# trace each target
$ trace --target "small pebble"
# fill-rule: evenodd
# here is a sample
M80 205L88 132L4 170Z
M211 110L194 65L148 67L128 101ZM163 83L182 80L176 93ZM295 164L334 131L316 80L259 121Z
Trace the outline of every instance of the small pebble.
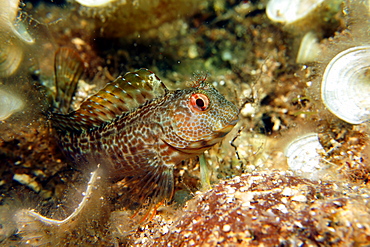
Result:
M298 196L294 196L290 199L293 201L302 202L307 202L307 197L303 195L296 195Z
M222 229L224 232L229 232L231 230L231 226L229 225L224 225Z

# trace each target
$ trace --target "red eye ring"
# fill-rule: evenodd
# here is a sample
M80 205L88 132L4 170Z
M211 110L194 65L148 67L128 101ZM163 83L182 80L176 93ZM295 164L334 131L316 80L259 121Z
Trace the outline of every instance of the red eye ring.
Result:
M209 100L207 96L203 94L199 93L195 93L197 94L193 94L190 98L190 105L193 110L200 112L207 110L209 105Z

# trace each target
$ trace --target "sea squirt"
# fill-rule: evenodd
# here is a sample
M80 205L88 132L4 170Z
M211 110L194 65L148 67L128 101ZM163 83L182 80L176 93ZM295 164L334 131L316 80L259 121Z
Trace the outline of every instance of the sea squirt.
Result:
M29 45L34 43L34 40L31 36L27 31L27 27L25 25L21 20L17 20L18 7L20 2L19 0L4 0L0 2L0 41L1 45L0 50L0 77L7 77L13 74L18 68L21 64L23 57L24 53L25 45Z
M337 54L329 63L325 69L321 84L321 98L327 108L335 115L339 118L351 124L359 124L370 120L370 101L369 97L370 89L369 77L370 55L370 45L352 47Z
M154 73L146 69L142 69L128 73L108 84L96 94L86 99L77 110L73 111L70 107L78 79L82 72L82 63L77 54L70 49L62 48L56 54L55 66L57 85L54 108L51 114L52 123L60 138L60 142L65 154L79 167L92 171L100 164L106 175L111 181L123 181L129 189L129 196L132 201L140 204L147 202L152 206L172 198L174 187L173 168L182 161L201 154L218 142L237 124L239 110L235 105L227 100L212 86L206 82L204 78L193 82L191 87L186 89L170 91Z
M23 108L24 104L23 101L12 93L5 89L0 89L0 121L3 121L9 117L14 113L19 111Z

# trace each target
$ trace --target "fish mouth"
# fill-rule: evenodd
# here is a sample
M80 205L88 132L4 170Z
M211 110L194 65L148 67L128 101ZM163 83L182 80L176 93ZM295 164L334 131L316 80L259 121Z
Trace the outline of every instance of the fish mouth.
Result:
M220 134L222 136L226 135L228 133L232 130L239 120L238 116L237 118L236 118L232 120L224 127L220 129L215 131L216 132Z

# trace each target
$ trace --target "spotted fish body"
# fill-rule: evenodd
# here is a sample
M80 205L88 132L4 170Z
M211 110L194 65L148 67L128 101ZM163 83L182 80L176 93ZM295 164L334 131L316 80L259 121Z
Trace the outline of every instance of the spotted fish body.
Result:
M61 110L52 112L52 122L60 138L61 144L67 156L76 164L91 170L96 168L97 163L101 166L108 177L116 181L121 179L131 190L131 197L135 200L142 202L148 198L152 198L151 203L158 203L171 198L174 186L173 175L174 166L184 160L199 155L220 141L231 130L238 120L238 110L236 106L227 100L213 87L202 80L193 83L191 88L181 90L169 91L157 76L145 68L125 75L108 84L96 94L86 99L76 111L69 111L71 101L63 98L72 96L70 88L76 86L68 86L67 82L59 83L69 90L58 89L55 104ZM69 66L68 74L75 70L80 61L72 51L59 51L56 55L56 73L65 66ZM72 64L58 64L60 57L68 57L68 61L75 60ZM60 76L64 82L73 77L70 84L76 84L76 76Z

